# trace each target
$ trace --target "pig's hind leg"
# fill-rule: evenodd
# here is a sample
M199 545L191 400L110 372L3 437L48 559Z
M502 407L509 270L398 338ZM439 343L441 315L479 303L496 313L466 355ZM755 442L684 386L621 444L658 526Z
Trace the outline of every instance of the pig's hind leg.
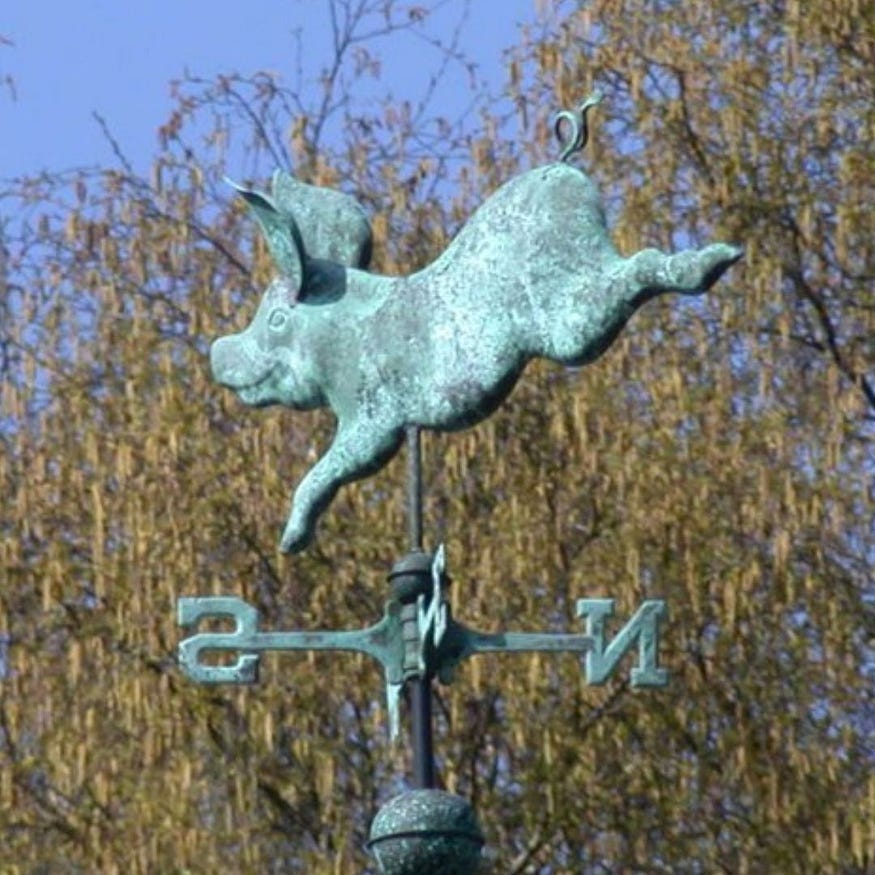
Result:
M364 421L345 427L341 424L328 451L306 475L297 488L293 498L291 514L284 531L280 545L283 552L300 552L311 542L319 517L327 507L341 486L377 471L396 453L403 439L403 429L380 428L373 421Z
M626 276L633 294L629 296L638 303L665 292L677 292L691 294L701 293L710 288L728 268L742 257L744 251L737 247L717 242L698 250L691 249L668 255L653 249L642 250L625 261Z

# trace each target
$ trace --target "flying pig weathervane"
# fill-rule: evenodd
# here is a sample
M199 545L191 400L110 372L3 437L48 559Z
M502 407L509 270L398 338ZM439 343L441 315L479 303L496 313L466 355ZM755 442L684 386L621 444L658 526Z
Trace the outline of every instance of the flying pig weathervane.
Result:
M429 694L434 676L447 683L461 660L482 652L569 651L581 653L588 683L605 683L623 655L638 644L638 667L632 670L632 686L664 686L667 672L658 666L658 624L666 612L662 600L647 600L608 645L605 641L605 621L613 612L613 599L580 599L576 611L587 623L586 634L479 633L454 620L447 600L444 547L430 554L422 550L422 508L419 430L459 430L478 423L500 407L531 358L542 357L567 365L586 365L605 352L636 310L651 298L670 292L702 294L743 254L738 247L720 243L670 254L649 248L623 258L611 243L600 198L588 175L566 162L587 143L587 111L602 99L596 93L574 110L558 114L555 129L563 149L560 161L530 170L504 184L487 199L433 264L409 276L391 277L367 273L372 241L369 220L354 198L340 192L307 185L278 170L269 195L237 187L259 220L278 273L264 294L253 321L243 332L215 340L209 353L214 378L250 406L281 404L299 410L330 406L338 423L331 446L297 485L280 549L298 553L313 540L318 519L341 486L377 471L395 455L406 436L410 450L409 516L411 549L390 573L391 595L382 621L362 631L260 632L257 610L236 597L184 598L179 600L179 623L191 627L204 618L231 617L237 624L233 632L195 634L180 644L180 665L195 680L212 683L254 682L261 651L331 649L364 651L382 663L385 673L391 735L398 736L400 691L410 684L416 785L435 795ZM372 828L372 847L385 873L468 871L450 849L434 870L411 847L410 809L380 812ZM237 664L213 666L200 663L201 652L218 650L240 653ZM475 824L463 832L471 856L483 845ZM448 794L428 797L435 812L445 811ZM448 830L447 847L462 840L456 828ZM433 838L434 823L421 833Z
M281 544L283 551L301 551L310 542L317 520L340 486L377 471L398 451L407 426L450 431L472 426L494 412L510 392L527 362L538 356L576 367L593 361L606 350L635 310L649 299L667 292L700 294L742 255L739 249L721 243L669 255L648 248L624 259L609 239L600 198L588 175L562 161L526 172L500 187L474 214L441 256L425 269L406 277L379 276L365 272L371 249L371 230L361 208L350 196L301 184L279 171L274 177L272 196L237 188L257 215L280 275L268 287L253 321L242 333L218 339L210 350L213 376L251 406L282 404L298 410L330 406L337 418L337 430L330 448L298 485Z

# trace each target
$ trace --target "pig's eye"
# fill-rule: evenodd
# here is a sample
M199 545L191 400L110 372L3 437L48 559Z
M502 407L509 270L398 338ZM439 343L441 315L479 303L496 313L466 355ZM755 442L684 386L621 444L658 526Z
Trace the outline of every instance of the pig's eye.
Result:
M269 316L267 322L269 329L276 331L280 331L286 326L288 318L288 314L283 308L277 308L272 311Z

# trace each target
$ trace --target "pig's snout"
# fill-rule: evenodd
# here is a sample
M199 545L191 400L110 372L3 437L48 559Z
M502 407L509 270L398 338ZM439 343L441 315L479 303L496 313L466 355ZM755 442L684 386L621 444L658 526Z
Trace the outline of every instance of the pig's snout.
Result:
M213 342L210 351L210 361L213 378L222 385L237 390L252 386L262 381L272 369L268 362L258 362L250 351L246 338L239 334L220 338Z

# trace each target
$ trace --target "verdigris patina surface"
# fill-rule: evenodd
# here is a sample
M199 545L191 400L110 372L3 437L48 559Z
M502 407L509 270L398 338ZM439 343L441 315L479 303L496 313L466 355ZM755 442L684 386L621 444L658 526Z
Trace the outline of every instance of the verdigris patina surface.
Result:
M475 213L436 262L407 277L378 276L364 271L370 256L371 230L362 209L348 195L302 184L283 173L275 174L272 196L238 188L257 215L280 275L270 284L251 324L242 333L218 339L210 349L214 379L233 389L249 406L283 404L298 410L329 405L338 419L333 444L299 484L281 543L283 551L300 551L311 541L317 520L341 485L377 471L397 452L408 425L451 431L471 426L491 414L508 395L527 362L538 355L570 366L590 363L606 350L638 306L665 292L698 294L708 289L742 254L740 248L720 243L670 254L647 248L627 258L620 255L610 240L599 195L587 175L563 161L586 143L585 112L598 99L589 99L575 114L560 115L572 124L572 149L566 147L562 161L523 173L498 189Z

